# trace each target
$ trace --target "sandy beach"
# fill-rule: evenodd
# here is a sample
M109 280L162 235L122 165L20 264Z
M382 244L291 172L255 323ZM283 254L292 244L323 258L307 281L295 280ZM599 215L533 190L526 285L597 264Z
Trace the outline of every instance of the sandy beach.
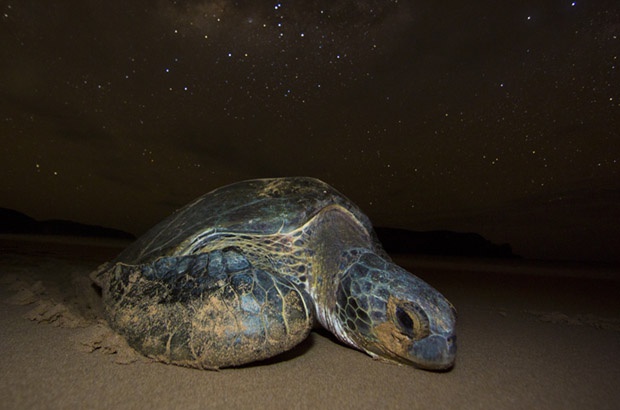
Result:
M431 372L375 361L363 353L339 344L328 332L317 331L295 349L267 362L217 371L205 371L166 365L114 352L118 342L101 321L100 299L87 278L90 271L119 252L121 244L83 243L68 241L19 240L6 237L0 240L0 350L4 356L0 364L0 409L123 408L346 408L589 409L617 409L620 398L620 277L614 267L543 263L522 260L496 261L395 257L396 261L440 290L458 309L458 355L456 365L450 372Z

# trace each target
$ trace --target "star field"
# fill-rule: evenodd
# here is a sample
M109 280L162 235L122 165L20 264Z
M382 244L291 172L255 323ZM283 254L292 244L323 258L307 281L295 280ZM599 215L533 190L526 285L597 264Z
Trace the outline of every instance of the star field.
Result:
M564 203L576 193L617 192L620 166L619 6L613 1L575 1L513 2L500 6L490 1L437 3L408 1L280 1L181 0L131 3L0 1L0 138L4 149L1 163L0 206L18 209L38 218L63 218L111 226L139 233L179 206L215 187L242 179L286 175L311 175L329 182L359 204L376 224L409 228L488 229L493 239L508 242L512 239L497 226L480 227L461 222L482 212L514 211L515 204Z

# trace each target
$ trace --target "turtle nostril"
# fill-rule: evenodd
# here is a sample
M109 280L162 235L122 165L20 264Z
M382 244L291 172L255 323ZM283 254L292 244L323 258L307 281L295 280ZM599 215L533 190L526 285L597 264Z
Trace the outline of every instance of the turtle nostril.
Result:
M448 368L452 366L454 362L456 351L456 339L455 335L445 337L441 335L433 335L421 340L415 344L411 353L418 360L415 360L416 364L423 368L439 370Z

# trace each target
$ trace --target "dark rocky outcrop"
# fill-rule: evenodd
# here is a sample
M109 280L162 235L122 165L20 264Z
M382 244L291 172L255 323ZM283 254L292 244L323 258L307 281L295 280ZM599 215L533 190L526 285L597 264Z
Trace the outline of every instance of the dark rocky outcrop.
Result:
M379 238L387 252L427 255L508 258L519 257L513 253L510 244L495 244L476 233L461 233L447 230L427 231L417 231L395 228L376 227L375 229ZM133 240L135 236L130 233L116 229L84 224L67 220L47 220L39 221L15 210L0 207L0 233L12 234L57 235L127 239Z
M401 253L427 255L505 258L514 258L519 256L513 254L510 244L495 244L476 233L462 233L445 230L427 231L416 231L394 228L376 227L375 229L380 240L388 253Z
M66 220L48 220L38 221L20 212L10 209L4 208L0 208L0 233L9 234L55 235L61 235L91 237L99 237L125 239L135 239L135 236L130 233L121 230L94 225L89 225Z

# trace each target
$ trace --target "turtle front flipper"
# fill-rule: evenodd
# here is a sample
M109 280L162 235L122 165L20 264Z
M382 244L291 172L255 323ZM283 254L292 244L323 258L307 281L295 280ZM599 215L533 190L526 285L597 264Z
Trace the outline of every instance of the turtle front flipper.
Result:
M145 355L163 362L193 367L213 369L239 365L268 358L290 349L305 339L310 331L314 321L312 301L306 293L284 278L252 266L238 250L230 248L201 254L160 258L150 263L139 265L117 264L109 270L102 287L107 316L113 328L123 335L133 348Z

